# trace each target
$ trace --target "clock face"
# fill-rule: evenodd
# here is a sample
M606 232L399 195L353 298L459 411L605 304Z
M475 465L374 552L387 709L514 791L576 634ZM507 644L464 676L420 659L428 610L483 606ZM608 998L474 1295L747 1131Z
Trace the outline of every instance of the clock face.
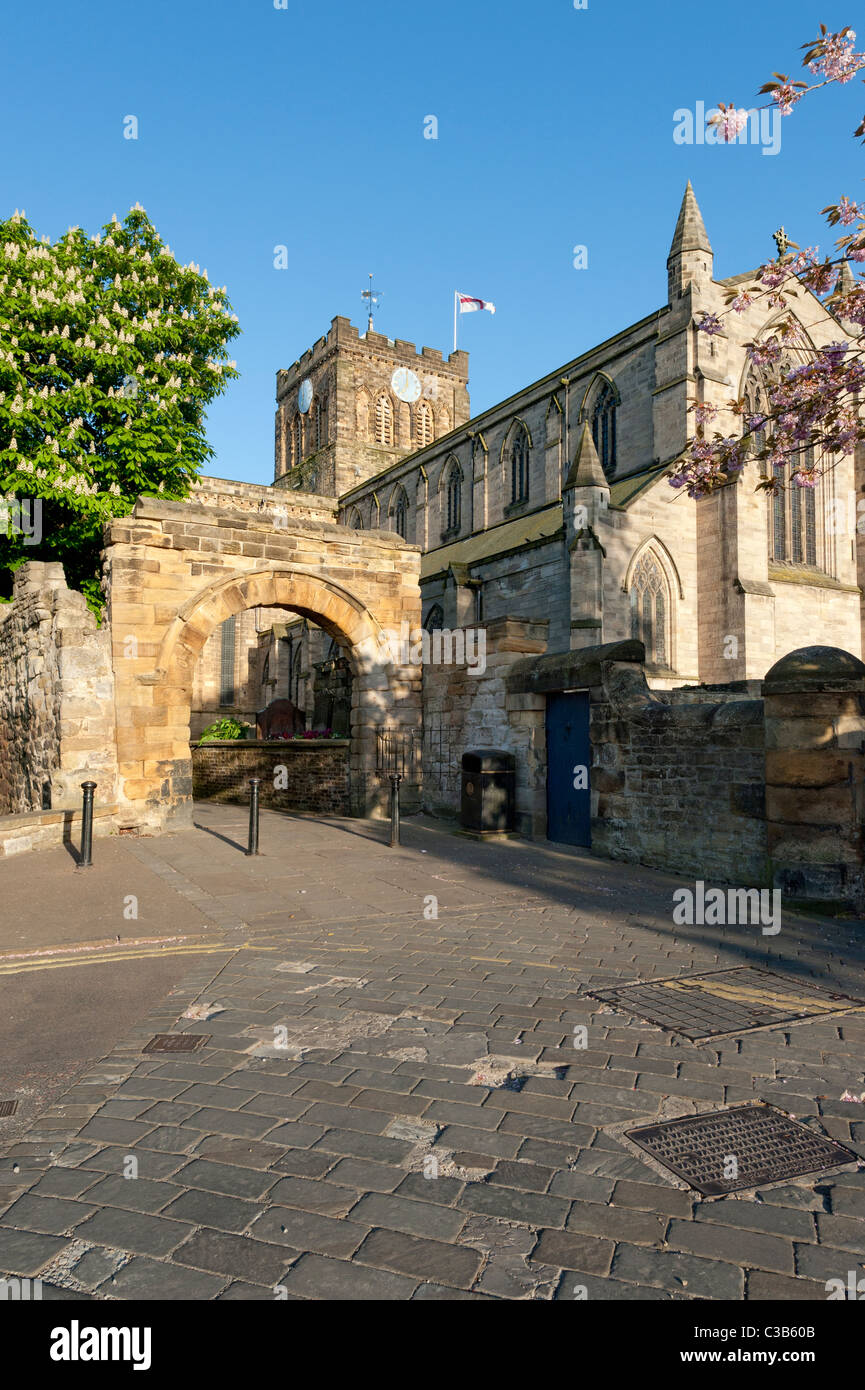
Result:
M300 411L305 414L309 409L312 402L313 394L312 382L307 378L301 384L298 394L298 406Z
M421 384L417 375L408 368L400 367L394 371L391 380L391 384L395 394L401 400L408 403L414 403L421 396Z

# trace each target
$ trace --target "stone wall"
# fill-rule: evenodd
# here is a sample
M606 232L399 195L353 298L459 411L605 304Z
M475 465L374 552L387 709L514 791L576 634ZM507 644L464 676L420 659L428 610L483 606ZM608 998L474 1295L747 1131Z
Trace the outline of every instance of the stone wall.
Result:
M645 681L642 644L630 641L544 656L545 626L510 618L487 624L487 670L475 677L464 667L424 666L424 804L434 814L459 814L461 755L469 749L495 747L514 753L516 762L516 826L522 834L543 839L547 831L546 785L547 761L545 722L547 695L564 690L587 689L591 697L592 849L600 854L691 876L759 887L770 883L765 812L765 740L762 700L750 696L753 685L653 693Z
M865 818L865 665L853 655L835 648L810 647L799 650L782 659L769 671L763 684L766 719L766 765L768 841L773 863L774 885L782 890L787 900L834 911L865 913L865 844L862 837Z
M709 690L701 700L691 690L681 699L677 690L662 695L649 691L642 669L632 662L609 663L592 701L591 730L592 848L606 857L637 862L700 879L732 882L750 887L767 887L770 881L765 814L765 737L762 700L718 698Z
M67 589L61 564L29 562L16 571L12 603L0 606L0 815L40 811L46 803L55 810L79 807L81 781L97 781L96 805L114 803L116 792L116 767L113 682L109 633L98 627L81 594Z
M548 623L505 616L477 626L486 634L486 670L475 676L467 665L424 665L423 672L424 730L423 751L423 799L425 808L435 814L453 816L459 813L461 790L461 760L464 752L482 748L499 748L516 754L516 829L528 836L545 833L545 816L539 821L539 798L545 808L546 752L544 738L544 699L507 692L505 679L515 659L527 653L542 654L546 648Z
M272 740L266 741L242 740L199 743L192 746L193 790L195 798L248 805L250 793L249 778L261 778L260 805L282 810L306 811L324 815L350 815L349 740Z

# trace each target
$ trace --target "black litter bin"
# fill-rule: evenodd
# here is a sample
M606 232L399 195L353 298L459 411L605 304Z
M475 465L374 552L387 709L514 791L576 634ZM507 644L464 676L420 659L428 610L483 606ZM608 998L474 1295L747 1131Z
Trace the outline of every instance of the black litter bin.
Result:
M515 758L512 753L496 749L481 749L464 753L462 760L461 826L477 834L496 834L512 830L514 823Z

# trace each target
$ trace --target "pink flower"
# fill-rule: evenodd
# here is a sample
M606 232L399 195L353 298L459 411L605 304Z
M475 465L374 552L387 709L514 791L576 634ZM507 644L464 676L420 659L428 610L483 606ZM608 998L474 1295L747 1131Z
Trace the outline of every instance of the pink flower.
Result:
M838 207L839 221L845 226L850 225L858 219L862 214L862 206L852 201L845 195L839 199Z
M759 366L767 366L777 361L781 355L781 346L775 339L770 339L760 344L752 343L747 345L746 352L750 361Z
M705 332L711 335L723 332L723 327L717 315L706 312L702 320L696 325L698 330Z
M734 300L731 303L730 307L737 313L741 313L753 303L753 297L745 290L741 290Z
M748 111L744 109L737 109L732 103L728 106L723 103L719 103L718 110L707 117L707 124L717 126L721 129L725 143L733 142L748 123Z
M697 402L691 408L694 414L698 426L702 426L715 418L718 412L715 406L706 402Z
M772 289L779 287L788 277L790 273L790 268L782 265L778 262L770 262L761 266L757 275L758 280L763 284Z
M830 81L836 81L842 84L849 82L865 61L865 56L853 52L856 33L848 28L845 32L827 34L812 46L813 58L807 65L811 72Z
M795 104L801 100L803 92L798 90L790 83L783 83L773 91L773 99L777 105L780 113L783 116L791 113Z

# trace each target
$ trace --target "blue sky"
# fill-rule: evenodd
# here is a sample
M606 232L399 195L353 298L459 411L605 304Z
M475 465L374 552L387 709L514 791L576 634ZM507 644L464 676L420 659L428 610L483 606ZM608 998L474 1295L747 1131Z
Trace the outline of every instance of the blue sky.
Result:
M736 274L774 253L770 233L781 223L799 244L831 244L818 210L844 192L858 197L862 149L850 135L863 114L860 82L815 95L782 124L782 149L774 157L757 148L676 145L673 111L724 100L748 107L773 69L799 76L798 48L825 23L834 29L856 21L851 8L790 1L783 7L745 0L699 7L681 0L592 0L580 11L568 0L438 0L434 6L382 0L323 0L276 9L273 0L149 0L137 5L91 0L84 7L44 0L6 10L4 79L0 91L0 159L3 215L22 207L39 234L59 235L72 223L92 230L141 201L180 260L195 260L228 289L244 335L231 346L242 376L209 411L214 474L254 481L271 481L275 374L325 332L334 314L365 323L360 295L372 270L384 292L375 327L388 335L450 351L454 289L495 301L498 313L462 317L459 344L470 351L471 406L480 411L658 307L666 298L665 260L685 182L692 179L714 245L716 275ZM274 246L288 246L290 270L274 270ZM125 116L138 116L139 139L123 139ZM587 246L588 269L573 268L575 245ZM438 119L438 140L423 138L427 115Z

